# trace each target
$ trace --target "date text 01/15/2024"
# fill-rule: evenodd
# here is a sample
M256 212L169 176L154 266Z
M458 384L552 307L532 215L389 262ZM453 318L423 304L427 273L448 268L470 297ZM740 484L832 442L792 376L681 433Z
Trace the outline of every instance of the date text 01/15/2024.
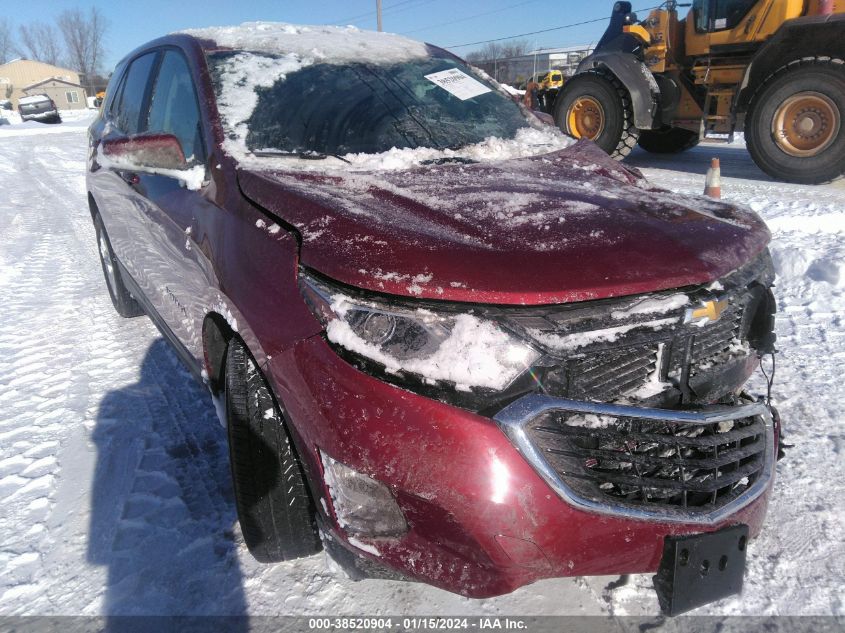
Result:
M396 618L386 617L309 618L308 624L309 630L321 630L328 629L336 631L369 630L390 630L394 629L403 631L420 630L433 630L437 631L458 630L527 630L528 626L526 622L520 618L486 617L467 618L463 617L448 618L440 617L415 617Z

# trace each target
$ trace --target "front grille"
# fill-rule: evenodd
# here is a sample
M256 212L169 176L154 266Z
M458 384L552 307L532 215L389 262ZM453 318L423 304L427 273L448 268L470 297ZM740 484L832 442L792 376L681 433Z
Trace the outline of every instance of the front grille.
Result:
M766 449L766 430L764 421L758 417L744 418L728 422L696 424L628 417L617 417L559 411L550 411L529 422L525 428L528 436L560 479L579 496L597 502L651 509L683 509L689 512L711 512L729 503L751 487L763 473Z
M728 308L719 321L707 325L696 332L693 347L693 364L691 368L691 373L696 374L710 362L739 345L742 337L743 305L734 304ZM743 299L734 299L739 302Z
M571 363L568 396L572 398L608 402L637 389L647 382L651 376L655 374L658 357L657 345L649 344L616 349L602 350Z

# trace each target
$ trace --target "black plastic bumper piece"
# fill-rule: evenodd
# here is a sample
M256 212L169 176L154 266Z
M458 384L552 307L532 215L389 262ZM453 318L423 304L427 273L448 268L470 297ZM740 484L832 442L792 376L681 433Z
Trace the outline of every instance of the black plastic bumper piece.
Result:
M748 525L737 525L712 533L682 536L670 536L665 539L663 556L657 573L653 579L661 609L665 615L675 616L731 595L740 593L742 589L748 541Z

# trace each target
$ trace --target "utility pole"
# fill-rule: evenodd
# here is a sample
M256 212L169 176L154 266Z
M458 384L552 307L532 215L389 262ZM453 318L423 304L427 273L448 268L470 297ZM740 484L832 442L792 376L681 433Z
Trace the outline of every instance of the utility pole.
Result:
M382 15L382 0L376 0L377 20L377 28L378 32L383 32Z

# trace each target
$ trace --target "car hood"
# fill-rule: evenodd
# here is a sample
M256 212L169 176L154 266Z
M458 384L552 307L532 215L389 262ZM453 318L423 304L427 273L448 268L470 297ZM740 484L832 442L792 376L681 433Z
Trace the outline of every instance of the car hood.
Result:
M763 222L752 211L699 196L678 195L650 185L639 173L612 160L590 142L580 142L565 150L540 156L496 162L432 165L403 170L370 172L289 172L239 171L239 184L247 197L301 233L301 263L340 282L368 290L427 299L527 305L562 303L635 294L710 282L742 266L763 249L771 237Z

